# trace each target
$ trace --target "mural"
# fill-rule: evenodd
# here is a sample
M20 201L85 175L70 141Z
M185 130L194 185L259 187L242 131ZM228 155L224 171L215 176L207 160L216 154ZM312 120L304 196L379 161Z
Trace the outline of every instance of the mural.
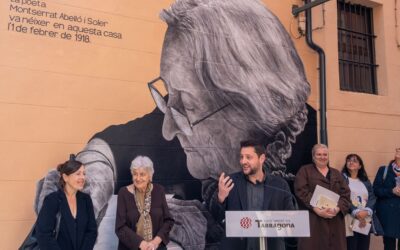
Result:
M259 1L225 0L179 0L161 12L160 17L169 26L165 34L161 58L160 75L148 80L149 93L157 106L151 113L122 125L112 125L95 134L77 157L86 165L87 181L85 191L91 194L99 227L98 249L113 249L116 243L112 217L115 212L115 195L121 187L131 183L129 167L132 160L138 155L145 155L151 158L155 167L154 182L161 183L173 197L168 199L176 224L171 233L171 239L186 249L214 248L223 232L223 226L216 223L208 212L209 204L217 186L217 180L221 172L232 173L240 170L239 161L239 141L256 137L267 145L267 156L266 167L271 174L280 175L290 181L300 166L311 161L310 153L312 145L316 142L316 122L315 111L306 104L310 91L302 63L289 36L277 17ZM39 209L45 196L56 189L57 171L50 171L38 186L35 208Z

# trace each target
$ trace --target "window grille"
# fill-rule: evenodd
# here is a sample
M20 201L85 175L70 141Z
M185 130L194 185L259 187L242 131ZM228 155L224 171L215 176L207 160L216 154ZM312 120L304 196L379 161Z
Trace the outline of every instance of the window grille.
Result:
M373 9L357 4L346 3L340 0L338 2L338 42L339 62L340 90L377 94L377 81L376 70L378 65L375 62L375 50L374 41L376 37L373 30Z

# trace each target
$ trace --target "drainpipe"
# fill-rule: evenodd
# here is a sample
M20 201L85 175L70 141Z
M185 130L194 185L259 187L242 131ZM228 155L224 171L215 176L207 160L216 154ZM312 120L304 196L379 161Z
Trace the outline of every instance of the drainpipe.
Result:
M398 25L397 12L398 14L397 9L398 11L397 6L397 2L399 1L395 0L394 3L395 6L394 10L395 14L394 12L395 22L395 30L396 42L397 48L400 48L400 41L398 33Z
M319 54L319 72L320 106L320 143L328 145L327 129L326 114L326 70L325 53L323 49L318 45L314 43L312 36L312 10L313 9L309 8L305 10L306 20L306 41L308 46ZM306 4L310 3L310 0L305 1Z

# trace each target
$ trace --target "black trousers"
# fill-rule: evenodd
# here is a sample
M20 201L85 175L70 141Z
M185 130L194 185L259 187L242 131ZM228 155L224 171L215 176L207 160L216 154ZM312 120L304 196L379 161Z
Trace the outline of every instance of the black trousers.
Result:
M347 250L367 250L369 249L370 241L370 235L366 235L355 232L354 231L354 236L346 237L347 243Z
M384 246L384 250L396 250L396 238L387 237L383 237ZM397 249L400 250L400 241L398 238L397 241Z

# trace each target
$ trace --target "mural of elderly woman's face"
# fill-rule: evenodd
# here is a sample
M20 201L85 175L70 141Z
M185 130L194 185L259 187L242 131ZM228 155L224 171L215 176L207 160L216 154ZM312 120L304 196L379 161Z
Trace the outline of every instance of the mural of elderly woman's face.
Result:
M168 31L165 39L161 61L161 75L168 91L168 101L162 129L163 135L167 140L171 140L176 136L179 140L186 154L188 167L189 171L195 178L204 179L211 177L216 178L222 171L230 173L239 170L239 142L247 137L248 133L247 129L243 128L243 121L240 125L232 121L242 120L228 103L222 105L217 102L215 92L207 88L197 79L193 59L189 56L188 47L180 40L174 38L172 33ZM188 124L198 121L207 116L209 116L192 127Z
M292 154L291 144L297 135L303 130L307 120L307 111L305 103L310 91L309 85L305 77L303 65L288 34L277 18L258 1L209 1L183 0L177 2L161 13L161 18L169 24L163 46L160 79L164 81L168 94L168 103L149 85L157 105L165 115L163 126L163 135L168 141L177 136L187 155L188 169L193 176L200 179L219 176L222 171L228 173L239 170L239 141L246 139L258 139L267 145L267 152L270 156L265 164L273 170L282 173L286 170L285 161Z

